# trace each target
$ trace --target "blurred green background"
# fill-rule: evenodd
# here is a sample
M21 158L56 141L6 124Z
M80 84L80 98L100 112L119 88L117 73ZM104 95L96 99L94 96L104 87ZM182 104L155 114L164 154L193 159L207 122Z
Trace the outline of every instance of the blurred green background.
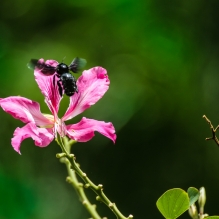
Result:
M33 72L26 68L27 62L32 58L54 59L60 62L65 57L65 63L69 64L75 56L87 59L87 68L101 66L107 69L111 81L110 88L106 94L100 101L85 112L70 121L72 123L79 121L82 116L99 120L110 121L114 124L118 137L115 145L110 141L98 133L89 143L77 143L72 150L82 168L96 184L103 183L107 195L125 215L133 214L135 218L162 218L155 205L156 201L168 188L181 188L185 190L190 186L198 187L205 186L207 193L206 212L212 215L218 215L219 173L219 149L214 142L205 142L205 138L211 135L209 127L201 115L206 114L216 126L219 122L219 105L218 101L219 91L219 12L219 1L213 0L208 1L132 0L82 0L78 1L24 0L2 0L0 10L0 97L19 95L40 102L42 112L49 113L34 79ZM50 219L71 218L78 219L90 217L79 201L74 189L64 181L68 173L63 165L54 157L61 150L55 142L43 149L35 146L31 139L25 140L21 147L21 156L14 151L10 142L15 128L23 126L22 122L0 110L0 134L1 138L0 149L0 219ZM102 204L96 204L101 217L115 218L111 211ZM68 100L66 96L61 105L60 116L64 113L68 105ZM94 194L88 190L88 194L92 202L96 203ZM187 212L180 218L188 218Z

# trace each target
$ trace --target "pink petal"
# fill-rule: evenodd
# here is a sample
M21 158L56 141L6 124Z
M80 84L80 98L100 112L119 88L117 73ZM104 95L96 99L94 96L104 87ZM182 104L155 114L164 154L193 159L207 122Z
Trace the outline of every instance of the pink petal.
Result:
M20 155L20 146L22 141L27 138L31 138L35 141L35 145L41 147L45 147L49 145L54 138L53 132L52 129L40 128L39 128L33 123L29 123L24 126L25 127L19 128L19 127L15 129L14 133L14 137L11 139L11 143L15 151L17 151Z
M67 134L70 138L79 142L85 142L91 140L94 136L94 131L98 131L98 132L112 140L115 143L116 138L115 129L111 122L107 123L106 123L102 121L92 120L94 119L88 119L84 117L83 117L81 121L79 123L66 126L67 130Z
M77 85L78 89L79 92L70 97L70 104L64 116L63 117L63 121L69 120L70 119L81 113L86 109L97 102L105 93L108 90L110 82L107 75L107 71L104 68L100 67L95 67L85 71L84 70L82 76L79 77L77 81Z
M29 122L33 122L37 124L35 125L42 126L53 124L53 123L42 114L40 110L40 106L39 103L36 102L26 98L17 96L11 96L13 97L9 97L0 99L0 105L4 111L8 113L14 117L15 118L20 120L25 123Z
M41 72L41 69L39 69L36 67L34 71L35 79L43 95L45 96L45 100L48 106L53 114L57 114L57 113L59 109L59 105L61 100L61 96L59 94L57 83L58 78L56 76L55 79L55 88L53 85L53 81L54 75L48 76L47 76ZM45 60L45 64L55 67L58 65L58 62L54 60L47 60L46 62ZM40 59L38 62L44 63L44 59Z

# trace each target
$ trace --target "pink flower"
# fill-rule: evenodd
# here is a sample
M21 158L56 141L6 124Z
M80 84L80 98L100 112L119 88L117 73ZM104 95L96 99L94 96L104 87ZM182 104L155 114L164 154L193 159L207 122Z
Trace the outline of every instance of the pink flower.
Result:
M12 115L14 118L18 119L27 124L21 128L15 128L14 135L11 141L14 150L21 154L20 151L20 146L22 141L27 138L32 138L34 141L36 146L45 147L49 145L58 132L62 137L67 136L70 138L79 142L85 142L91 140L94 135L94 131L97 131L115 142L116 136L114 127L112 124L83 117L79 123L69 125L65 125L65 121L69 120L81 113L99 100L105 93L108 89L110 81L109 81L106 70L101 67L96 67L83 71L82 76L79 77L77 81L78 93L76 93L70 97L70 103L68 108L61 120L58 116L59 105L62 98L59 94L57 86L53 87L53 76L46 76L41 73L39 69L34 70L35 79L41 91L45 97L45 101L53 115L42 114L40 110L40 105L36 102L23 97L15 96L0 99L0 105L4 111ZM58 62L51 60L47 60L46 63L57 67ZM39 60L43 62L43 59Z

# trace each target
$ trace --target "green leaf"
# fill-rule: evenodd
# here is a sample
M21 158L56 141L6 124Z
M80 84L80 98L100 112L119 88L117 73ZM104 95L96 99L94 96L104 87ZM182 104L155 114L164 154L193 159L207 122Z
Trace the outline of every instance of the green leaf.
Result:
M206 217L206 219L219 219L219 216L208 216L210 217Z
M193 187L189 187L187 191L190 201L190 206L195 203L198 199L200 194L199 190Z
M157 207L163 216L168 219L174 219L178 217L187 210L189 209L189 199L188 195L184 190L177 188L173 189L171 189L167 191L158 199L157 204L156 202Z

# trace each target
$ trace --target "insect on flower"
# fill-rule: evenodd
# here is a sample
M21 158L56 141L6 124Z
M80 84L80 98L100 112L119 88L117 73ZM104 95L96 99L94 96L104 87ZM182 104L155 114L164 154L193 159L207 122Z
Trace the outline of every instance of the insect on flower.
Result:
M99 66L86 70L84 70L76 83L79 92L69 97L69 105L63 116L59 117L59 109L62 96L60 96L58 87L53 85L54 77L53 75L44 76L39 68L34 68L34 73L35 79L45 99L45 102L50 110L51 114L45 114L41 112L39 103L21 96L13 96L4 98L0 98L0 107L7 113L17 119L21 120L25 125L21 127L17 127L14 132L13 138L11 139L11 143L14 149L19 153L21 144L26 138L33 138L35 145L42 148L48 146L58 135L62 137L66 136L68 138L78 142L86 142L92 139L97 131L98 132L111 140L115 143L116 138L115 129L111 122L100 121L84 117L83 116L79 122L70 124L66 124L66 121L70 120L82 113L96 103L100 99L101 99L108 89L110 84L110 81L106 69ZM55 67L60 64L54 60L49 60L39 59L39 63L44 63L44 65Z
M78 94L78 89L76 84L76 80L75 77L69 72L71 71L74 73L76 73L83 68L86 64L86 60L81 58L76 57L71 63L69 66L64 63L60 63L55 67L51 65L47 64L43 61L36 59L31 59L29 63L28 64L28 68L33 69L37 68L40 72L46 76L50 76L54 74L53 81L53 85L54 87L57 81L60 96L64 95L62 94L64 89L64 93L68 96L72 96L76 91ZM56 81L56 77L60 78Z

